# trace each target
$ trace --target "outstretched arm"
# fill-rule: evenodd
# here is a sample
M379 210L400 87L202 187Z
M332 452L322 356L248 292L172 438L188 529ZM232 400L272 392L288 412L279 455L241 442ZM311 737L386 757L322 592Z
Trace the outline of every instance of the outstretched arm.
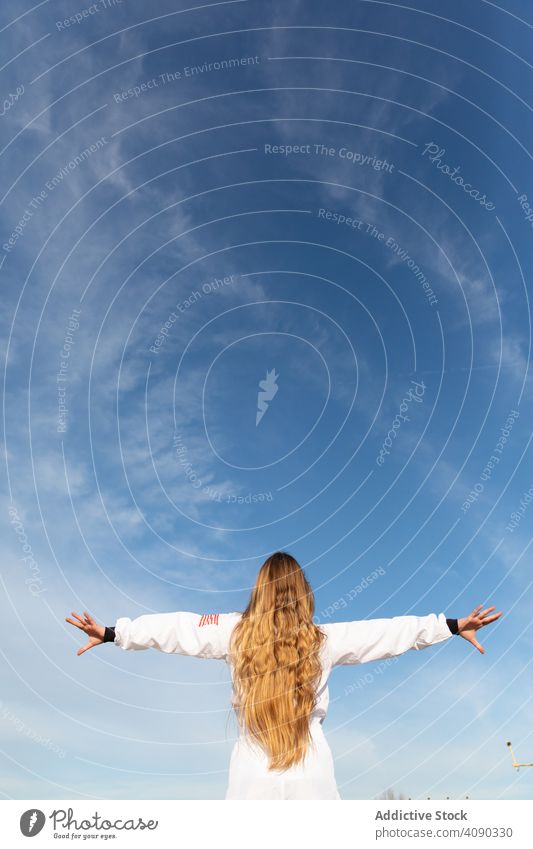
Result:
M88 634L89 642L76 653L79 655L90 648L103 642L112 641L124 650L142 650L153 648L169 653L176 653L207 658L225 659L228 652L230 635L240 615L239 613L201 615L180 610L179 612L142 615L133 620L127 617L118 618L114 628L100 626L86 611L83 618L73 612L74 619L65 619Z
M453 634L443 613L437 614L432 613L426 616L402 616L337 623L333 623L322 626L327 635L327 645L332 665L358 664L387 658L399 655L411 649L420 650L450 638Z
M462 619L447 619L443 613L424 616L401 616L390 618L363 620L340 623L333 623L321 626L327 635L327 647L332 665L362 663L392 657L403 653L411 649L420 650L448 639L456 632L465 638L483 653L475 637L475 630L501 617L502 613L488 615L495 607L480 611L481 604L469 616Z

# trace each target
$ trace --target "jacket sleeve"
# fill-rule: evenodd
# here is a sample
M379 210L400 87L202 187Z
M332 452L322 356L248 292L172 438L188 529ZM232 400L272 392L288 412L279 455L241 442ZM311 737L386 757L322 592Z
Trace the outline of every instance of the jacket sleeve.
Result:
M327 648L332 665L363 663L399 655L411 649L420 650L452 637L452 632L447 624L444 613L436 614L432 613L425 616L401 616L390 618L362 620L340 623L332 623L320 626L327 636Z
M240 617L238 613L222 614L198 614L190 612L172 612L157 614L144 614L133 620L127 617L118 618L115 627L115 644L126 650L142 650L154 648L164 652L207 658L226 659L229 649L230 636L234 626Z

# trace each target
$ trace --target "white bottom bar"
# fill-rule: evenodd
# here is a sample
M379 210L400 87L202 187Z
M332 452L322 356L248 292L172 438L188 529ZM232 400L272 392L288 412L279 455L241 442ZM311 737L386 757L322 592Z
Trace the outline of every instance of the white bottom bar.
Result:
M266 801L98 800L90 802L74 800L6 800L0 802L0 831L3 845L10 848L28 845L28 837L36 836L35 847L70 845L144 846L165 848L229 846L241 849L287 849L291 846L322 846L356 849L402 847L425 849L440 847L507 847L511 849L531 849L533 845L533 802L520 800L488 801L463 800L429 801L396 800L328 801L320 802L300 801L289 803Z

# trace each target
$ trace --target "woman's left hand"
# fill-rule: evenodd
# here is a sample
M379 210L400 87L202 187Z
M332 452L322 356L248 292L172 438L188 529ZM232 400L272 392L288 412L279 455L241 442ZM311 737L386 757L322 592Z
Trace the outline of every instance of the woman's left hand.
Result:
M469 616L458 620L458 631L460 635L469 642L483 654L485 650L479 643L476 638L476 631L482 627L496 620L502 616L502 611L492 615L488 615L495 609L495 606L489 607L484 610L480 610L484 605L478 605Z
M105 626L99 625L87 611L84 611L84 618L75 612L71 612L74 619L66 617L65 620L79 629L85 632L89 638L88 642L76 652L78 656L97 645L102 644L105 633Z

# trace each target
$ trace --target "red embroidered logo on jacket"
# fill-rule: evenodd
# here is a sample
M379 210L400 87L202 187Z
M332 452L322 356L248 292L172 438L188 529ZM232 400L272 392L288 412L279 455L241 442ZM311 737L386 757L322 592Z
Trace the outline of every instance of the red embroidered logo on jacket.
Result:
M206 625L213 624L218 625L219 614L205 614L201 616L199 623L199 627Z

